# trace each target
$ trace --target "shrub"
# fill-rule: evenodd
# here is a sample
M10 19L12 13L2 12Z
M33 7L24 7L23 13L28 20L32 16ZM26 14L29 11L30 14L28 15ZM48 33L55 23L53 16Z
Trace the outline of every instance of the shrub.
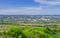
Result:
M18 38L22 38L22 35L19 35Z
M11 36L6 35L2 35L1 37L0 35L0 38L16 38Z
M28 26L22 28L18 26L10 26L7 31L8 33L8 35L18 38L52 38L51 33L50 35L51 30L48 28L41 28L43 27L39 28L33 28L35 27L32 28Z
M0 35L2 35L2 32L0 32Z
M40 28L38 29L37 27L36 29L29 27L24 27L23 34L28 38L48 38L52 36L50 35L46 33L45 33L44 29Z
M18 26L10 26L7 31L8 33L8 35L10 35L14 37L18 37L21 33L21 28Z
M34 30L34 33L39 35L36 35L40 38L47 38L51 37L51 35L44 32L45 31L38 30Z

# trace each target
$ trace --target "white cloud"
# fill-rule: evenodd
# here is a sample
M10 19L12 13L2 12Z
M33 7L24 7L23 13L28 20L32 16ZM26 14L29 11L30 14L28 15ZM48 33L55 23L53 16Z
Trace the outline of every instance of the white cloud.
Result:
M54 5L60 5L60 0L36 0L34 1L42 4Z
M0 9L0 14L31 14L36 13L41 10L43 9L39 7L21 7L23 8L15 9Z
M44 9L40 7L20 7L22 8L14 9L0 9L0 14L4 14L5 16L5 14L9 15L16 14L14 15L18 14L31 15L47 15L51 14L49 15L53 14L60 14L60 13L59 13L60 9Z

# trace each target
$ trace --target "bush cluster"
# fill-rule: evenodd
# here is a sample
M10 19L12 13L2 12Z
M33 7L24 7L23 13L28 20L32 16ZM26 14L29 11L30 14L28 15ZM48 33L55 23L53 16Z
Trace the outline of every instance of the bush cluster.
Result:
M52 30L46 27L33 27L27 26L23 27L17 26L10 26L5 34L8 34L6 35L11 36L17 38L52 38L52 35L53 31L50 31Z

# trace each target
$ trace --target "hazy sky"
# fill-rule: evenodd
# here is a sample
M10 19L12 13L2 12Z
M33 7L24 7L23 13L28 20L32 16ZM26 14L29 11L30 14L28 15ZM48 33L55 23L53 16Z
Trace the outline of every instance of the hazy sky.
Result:
M1 14L4 15L14 15L12 14L17 15L15 14L19 15L23 15L21 14L26 15L60 15L60 0L0 0L0 16Z

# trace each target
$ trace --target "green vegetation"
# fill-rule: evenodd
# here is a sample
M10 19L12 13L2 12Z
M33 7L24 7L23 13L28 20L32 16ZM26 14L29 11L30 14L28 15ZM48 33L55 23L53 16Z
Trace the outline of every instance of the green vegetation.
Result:
M60 33L56 33L53 38L60 38Z
M48 25L44 26L45 25L41 26L41 24L39 27L39 24L36 28L36 26L29 26L28 24L23 26L15 25L1 25L0 28L3 28L3 30L0 29L0 38L60 38L60 26L59 25L55 25L47 26ZM5 29L4 27L9 27Z
M47 27L35 27L27 26L21 27L16 25L14 26L15 25L11 26L5 31L0 32L0 38L2 37L3 38L53 38L54 32L55 31Z
M55 17L57 16L47 16L41 15L43 16L38 15L34 16L36 15L31 16L29 15L25 16L27 15L16 15L18 16L14 15L4 15L0 16L0 38L60 38L60 17L59 19L60 16Z

